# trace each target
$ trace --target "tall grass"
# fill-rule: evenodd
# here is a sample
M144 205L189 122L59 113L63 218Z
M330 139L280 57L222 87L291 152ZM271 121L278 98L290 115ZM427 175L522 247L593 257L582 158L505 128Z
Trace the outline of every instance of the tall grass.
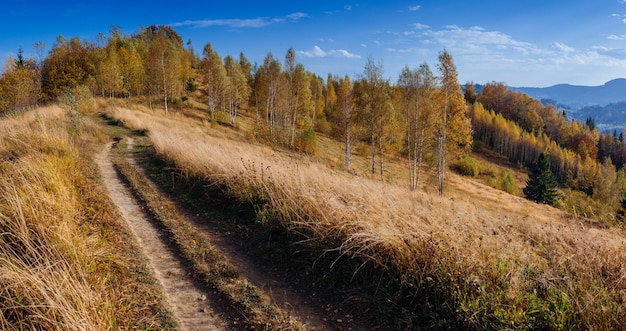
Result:
M523 329L623 329L626 318L626 253L623 233L615 229L605 229L547 206L537 205L463 178L451 176L448 197L442 198L422 192L412 192L402 187L351 175L302 158L265 147L228 139L206 125L175 115L165 118L142 110L109 109L110 115L121 120L129 127L147 131L158 154L170 160L186 175L202 178L210 184L220 186L232 197L256 205L262 219L278 221L282 227L303 236L301 243L320 248L332 261L321 266L344 272L349 269L348 277L362 288L355 292L352 302L367 305L397 327L465 328L486 329L516 328Z
M4 330L104 330L135 327L146 328L163 325L156 296L147 294L149 285L142 284L132 266L141 264L139 258L123 251L130 248L117 220L114 209L99 186L94 167L84 149L91 144L101 144L102 132L88 119L82 122L80 137L72 138L68 131L69 124L65 112L56 106L0 120L0 328ZM154 301L140 304L132 302L144 299Z

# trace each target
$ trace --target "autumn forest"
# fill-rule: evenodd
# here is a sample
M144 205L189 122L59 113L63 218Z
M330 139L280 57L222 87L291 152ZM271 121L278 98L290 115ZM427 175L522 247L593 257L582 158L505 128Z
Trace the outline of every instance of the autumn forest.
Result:
M602 133L596 129L592 117L584 123L568 119L566 113L519 92L510 91L504 83L490 82L477 92L474 83L459 84L452 56L443 49L434 68L425 63L416 68L405 67L394 82L386 78L383 64L369 57L361 75L340 77L330 73L325 79L309 71L298 62L296 52L289 48L282 59L268 52L262 63L251 63L242 52L238 57L220 55L207 43L199 54L190 42L186 42L169 26L151 26L131 35L124 35L114 26L108 35L100 34L92 41L59 37L48 52L42 43L34 46L35 58L25 58L23 50L18 50L17 56L6 61L0 81L0 113L8 115L61 99L79 98L86 93L96 97L135 99L166 115L170 110L200 102L206 105L211 119L216 124L235 126L241 113L254 119L254 127L247 135L250 139L313 155L317 153L317 135L324 134L342 143L345 153L342 157L346 169L350 171L352 153L361 153L369 157L371 176L386 180L385 158L396 157L406 160L410 188L415 191L432 184L441 195L445 190L445 173L450 167L468 176L478 176L481 170L471 155L472 151L490 150L502 155L522 169L531 167L542 152L546 154L560 189L557 207L595 217L612 224L620 223L620 203L625 185L626 144L622 132ZM509 186L499 183L497 187L521 196L520 183Z

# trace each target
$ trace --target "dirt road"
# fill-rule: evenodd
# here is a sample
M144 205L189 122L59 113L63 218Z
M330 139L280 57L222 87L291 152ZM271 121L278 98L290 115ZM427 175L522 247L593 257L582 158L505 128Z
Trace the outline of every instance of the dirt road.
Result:
M219 313L214 312L209 305L210 295L205 289L192 278L180 259L172 250L167 243L167 237L157 228L150 221L137 203L129 190L120 180L113 166L110 156L111 143L96 156L96 161L103 176L103 180L112 200L118 207L122 216L127 223L139 246L149 262L153 274L161 285L166 302L179 325L179 330L226 330L226 323Z

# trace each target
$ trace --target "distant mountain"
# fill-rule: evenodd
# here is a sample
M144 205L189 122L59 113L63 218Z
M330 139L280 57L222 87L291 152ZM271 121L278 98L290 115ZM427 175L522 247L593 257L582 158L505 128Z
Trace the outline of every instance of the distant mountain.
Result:
M544 88L522 87L508 87L512 90L522 92L532 97L540 100L545 99L550 99L555 100L560 104L566 105L574 109L576 109L587 106L603 106L612 103L626 101L626 79L621 78L612 80L600 86L580 86L565 84L556 85Z
M611 131L615 130L622 131L626 122L626 79L621 78L612 80L600 86L580 86L565 84L561 84L543 88L521 87L509 87L510 90L522 92L536 99L540 100L545 104L554 104L561 110L565 110L568 117L584 122L588 118L594 118L597 128L603 131Z

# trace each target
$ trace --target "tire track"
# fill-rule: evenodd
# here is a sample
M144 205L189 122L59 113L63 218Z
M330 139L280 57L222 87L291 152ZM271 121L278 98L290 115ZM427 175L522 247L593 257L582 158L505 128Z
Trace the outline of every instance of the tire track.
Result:
M182 262L167 244L167 236L151 222L138 204L129 190L118 177L111 160L111 144L107 144L105 148L97 154L95 160L99 167L105 185L112 200L120 211L143 253L147 258L153 274L163 289L165 301L179 325L179 330L226 330L226 323L220 314L212 310L208 300L210 294L190 276Z

